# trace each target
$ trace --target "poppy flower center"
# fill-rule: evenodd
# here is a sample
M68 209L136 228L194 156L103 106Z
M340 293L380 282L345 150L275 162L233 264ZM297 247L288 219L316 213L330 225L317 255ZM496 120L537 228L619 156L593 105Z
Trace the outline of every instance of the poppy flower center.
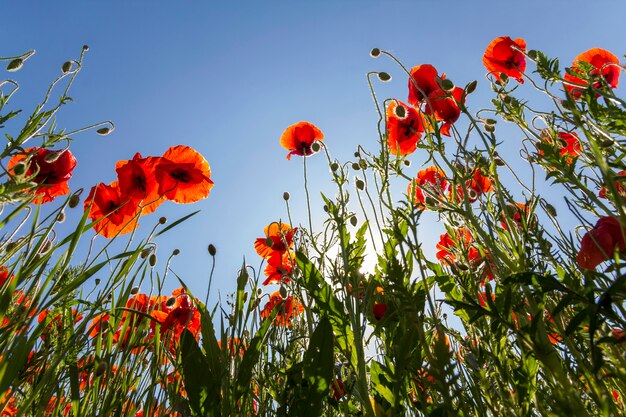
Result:
M187 183L191 181L191 177L190 173L186 170L179 168L172 170L169 175L175 180L180 182Z
M136 181L137 187L141 189L141 190L145 192L147 189L147 187L146 182L144 177L140 175L137 175L135 179Z
M417 132L416 131L414 128L415 120L413 119L412 118L406 126L405 124L404 136L408 137L413 133Z

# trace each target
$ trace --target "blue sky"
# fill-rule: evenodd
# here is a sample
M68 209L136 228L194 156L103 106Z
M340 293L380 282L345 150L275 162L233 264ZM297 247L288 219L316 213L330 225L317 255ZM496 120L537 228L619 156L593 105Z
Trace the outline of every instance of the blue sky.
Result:
M286 151L279 146L280 135L287 126L304 119L321 127L331 154L341 160L349 160L359 143L372 150L377 147L376 112L364 78L367 71L386 70L395 77L392 83L376 86L380 98L395 97L406 100L406 75L388 60L373 60L368 54L372 46L390 50L408 67L430 62L460 86L478 78L479 90L467 104L473 110L489 105L490 92L481 58L488 43L497 36L524 37L530 49L538 49L568 65L576 55L592 47L602 47L621 57L624 51L626 4L620 1L450 1L444 6L438 1L262 1L216 2L94 1L40 2L25 0L4 4L2 33L5 41L0 55L9 56L34 48L38 52L14 78L23 85L15 102L31 110L65 60L76 57L84 43L91 47L71 95L76 102L64 108L58 119L59 125L71 129L109 118L117 124L115 132L104 138L90 132L78 137L72 149L79 162L70 185L72 189L115 180L115 161L132 158L136 151L146 155L160 155L171 145L186 144L200 151L211 164L215 185L208 199L189 207L166 202L156 213L141 220L151 227L161 215L173 220L199 208L203 211L158 242L162 261L175 247L181 250L172 267L203 299L211 262L205 247L212 242L219 252L213 287L224 294L234 289L236 274L244 256L253 266L260 263L252 245L268 223L287 217L281 194L289 190L294 223L307 223L300 158L285 161ZM309 159L315 224L322 223L320 189L332 194L325 157ZM424 160L420 154L410 156L416 174ZM424 240L437 239L439 234L424 226ZM511 131L512 149L519 147L520 134Z

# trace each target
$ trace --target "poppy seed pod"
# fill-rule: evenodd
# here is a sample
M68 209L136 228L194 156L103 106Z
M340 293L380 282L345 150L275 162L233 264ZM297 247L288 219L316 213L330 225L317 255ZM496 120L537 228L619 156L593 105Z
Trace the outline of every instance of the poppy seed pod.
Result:
M103 361L100 361L94 372L94 376L96 376L97 377L102 375L106 372L108 368L108 364L106 361L102 360Z
M290 194L288 192L284 192L283 194L283 198L286 202L287 201L290 199Z
M80 202L80 198L78 194L75 194L71 196L69 200L68 205L71 208L75 208Z
M378 58L380 55L381 54L381 50L378 48L373 48L370 52L370 56L373 58Z
M384 72L379 72L378 75L379 80L383 82L387 82L391 80L392 78L388 73Z
M321 148L321 147L320 143L316 141L311 146L311 150L314 152L318 152Z
M23 65L24 64L24 60L20 58L17 58L9 62L6 69L7 71L12 72L18 71Z
M151 254L149 258L149 263L151 267L154 267L156 265L157 261L157 256L155 254Z
M63 63L61 68L63 73L67 73L71 70L72 64L70 61L67 61Z
M360 190L364 190L365 186L365 184L363 180L359 179L357 179L355 183L356 187Z
M215 256L216 254L216 248L213 244L209 244L208 249L208 251L211 256Z

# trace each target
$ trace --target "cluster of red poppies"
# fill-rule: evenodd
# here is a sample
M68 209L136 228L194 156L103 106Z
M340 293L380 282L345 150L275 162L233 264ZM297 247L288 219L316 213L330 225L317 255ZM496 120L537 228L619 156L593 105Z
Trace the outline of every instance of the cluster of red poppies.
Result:
M139 216L151 213L166 199L179 203L192 203L207 197L213 185L209 164L203 156L188 146L179 145L171 147L160 157L142 157L138 152L131 160L118 162L115 168L119 179L107 185L100 183L93 187L84 203L85 210L89 212L89 216L93 221L101 220L93 227L98 233L108 238L134 230Z
M267 261L267 265L264 271L266 278L262 285L287 283L290 281L292 272L294 265L294 254L291 250L294 244L294 233L298 230L289 225L281 222L273 222L265 228L265 237L256 239L254 246L257 253ZM279 308L274 323L280 326L290 326L292 317L301 313L305 309L294 296L282 296L279 290L270 295L270 298L262 310L261 317L267 319L275 308Z

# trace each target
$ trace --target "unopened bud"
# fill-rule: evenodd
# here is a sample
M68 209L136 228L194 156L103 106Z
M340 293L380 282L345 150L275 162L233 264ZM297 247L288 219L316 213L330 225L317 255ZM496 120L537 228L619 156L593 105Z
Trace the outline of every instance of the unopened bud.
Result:
M485 119L484 123L487 125L494 125L498 122L496 120L492 119Z
M61 68L63 73L67 73L71 70L72 64L70 61L67 61L63 63Z
M381 50L378 48L373 48L370 52L370 56L373 58L378 58L380 55L381 54Z
M133 287L130 292L130 294L135 295L139 293L140 289L139 287Z
M602 141L601 141L598 143L601 147L606 148L611 146L614 144L614 140L612 139L607 139Z
M179 255L180 254L180 250L177 248L173 250L172 255L175 256Z
M17 71L22 67L24 63L23 59L19 58L13 59L15 60L10 61L6 68L8 72L13 72Z
M257 296L261 296L263 292L264 291L260 288L258 288L257 291Z
M367 163L364 159L360 159L358 163L360 168L363 170L367 169Z
M466 94L470 94L474 92L477 86L477 81L475 80L473 81L472 81L466 85L465 90Z
M86 52L87 51L89 50L89 46L85 44L84 46L83 44L82 50Z
M397 105L394 110L395 115L400 119L404 119L407 115L407 112L404 106L401 105Z
M365 186L365 184L363 180L359 179L357 179L355 183L357 189L362 190L364 190Z
M272 247L274 243L272 239L270 237L266 237L265 243L266 245L267 246L271 248Z
M329 212L329 208L326 204L325 206L324 204L323 209L325 212Z
M350 223L354 228L357 224L357 220L356 216L352 216L349 221L350 221Z
M52 244L52 241L48 239L46 239L42 245L40 249L40 253L43 254L47 253L51 248Z
M500 158L496 157L495 159L494 157L494 161L497 166L505 166L505 162Z
M108 127L103 127L96 130L96 133L102 136L106 136L107 135L113 131L114 130Z
M360 154L358 151L354 153L354 157L356 158L360 158Z
M504 84L508 83L509 79L508 75L504 73L500 73L500 81L503 85Z
M527 56L532 60L536 60L538 55L536 50L530 50L527 52Z
M290 194L288 192L284 192L283 194L283 198L286 202L287 201L290 199Z
M17 242L9 242L6 246L6 251L9 252L10 252L16 248L17 244Z
M214 257L216 254L216 248L213 244L209 244L208 249L209 254Z
M554 218L557 214L557 212L555 208L550 204L545 204L545 211L550 215Z
M490 125L486 124L485 126L484 124L485 131L490 133L495 132L495 127L494 125Z
M454 88L455 87L453 82L451 80L447 79L443 79L440 84L442 89L448 92L451 92Z
M102 375L106 372L108 368L108 364L106 361L102 360L103 361L100 361L94 372L94 376L96 376L97 377Z
M507 95L502 98L502 101L506 104L510 104L512 101L512 97Z
M316 141L311 146L311 150L314 152L318 152L321 148L321 147L320 143Z
M65 221L66 217L64 210L62 210L57 216L57 222L59 223L63 223Z
M143 260L144 259L149 256L152 250L151 248L146 248L141 251L140 256Z
M411 163L411 161L407 159L406 158L403 162L403 163L406 167L410 167Z
M20 176L24 174L26 170L26 166L23 162L19 162L13 167L13 171L16 176Z
M100 284L101 280L102 279L96 278L94 281L96 286Z
M45 156L44 160L48 163L53 163L59 159L61 155L66 151L64 150L60 151L52 151Z
M281 286L279 290L279 293L283 300L286 299L287 299L288 295L287 290L284 286Z
M151 267L154 267L156 265L157 261L157 256L155 254L151 254L149 258L149 263Z
M167 307L171 307L175 303L176 299L175 297L171 297L165 302L167 303L165 303Z
M243 301L246 302L248 298L249 294L247 291L245 293L244 291L244 296Z
M167 218L165 217L160 217L159 219L159 223L163 225L164 224L167 222Z
M70 208L74 208L79 204L80 200L80 198L78 194L73 194L70 198L68 204L68 205Z
M358 163L352 163L352 165L351 165L353 170L360 170L360 167Z
M387 82L391 80L392 77L387 73L385 72L379 72L378 75L379 80L383 82Z
M331 171L334 172L338 170L339 168L339 164L335 162L333 162L330 166Z

